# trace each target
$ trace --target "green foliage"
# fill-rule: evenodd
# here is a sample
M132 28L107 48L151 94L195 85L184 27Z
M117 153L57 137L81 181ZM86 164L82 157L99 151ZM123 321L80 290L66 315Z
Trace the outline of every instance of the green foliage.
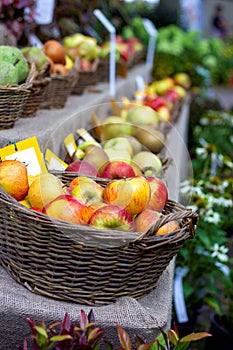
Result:
M98 328L92 310L90 311L88 315L82 310L80 312L80 320L73 323L71 322L69 314L66 313L62 322L56 322L48 327L47 328L43 320L38 326L32 319L27 319L31 329L31 337L33 340L33 344L31 350L73 350L77 349L90 350L99 350L101 345L105 350L113 350L113 344L109 343L103 338L104 330L100 328ZM165 331L161 330L161 334L157 338L150 342L147 342L137 336L135 337L136 347L134 348L128 333L117 323L116 328L121 350L148 350L146 349L155 350L176 350L187 349L191 341L197 341L210 336L211 336L207 331L189 335L179 339L179 334L176 326L174 325L173 329ZM29 350L26 338L25 338L23 346L19 346L16 350Z

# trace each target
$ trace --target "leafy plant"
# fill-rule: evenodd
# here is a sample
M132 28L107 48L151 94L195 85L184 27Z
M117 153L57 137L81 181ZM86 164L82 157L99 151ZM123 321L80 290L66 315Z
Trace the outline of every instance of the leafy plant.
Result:
M27 319L31 329L31 336L33 343L31 350L76 350L80 349L91 350L98 350L100 345L109 350L113 350L114 348L113 344L103 339L104 329L98 328L95 321L93 311L91 310L88 315L82 310L80 312L80 321L73 323L71 321L68 313L66 313L62 322L56 322L47 327L43 321L38 325L30 318ZM151 342L147 342L137 336L135 337L136 343L136 349L141 350L145 350L149 349L156 350L168 350L172 349L177 350L181 349L183 350L187 349L191 342L203 339L212 335L206 332L191 334L180 339L177 327L174 325L173 329L165 331L161 330L161 334L156 339ZM117 323L117 332L119 341L121 346L118 350L133 350L134 348L129 336L127 332ZM25 337L23 346L19 346L16 350L29 350L28 344Z

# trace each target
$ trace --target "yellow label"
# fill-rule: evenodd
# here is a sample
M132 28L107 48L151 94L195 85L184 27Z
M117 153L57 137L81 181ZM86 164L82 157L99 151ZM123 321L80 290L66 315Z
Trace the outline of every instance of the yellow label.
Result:
M78 129L77 128L76 132L78 135L79 136L85 141L87 141L96 142L96 141L92 136L86 129L82 128Z
M49 149L46 149L45 155L45 159L48 170L53 170L64 171L68 166L68 164L63 161L57 156Z
M41 151L36 137L34 136L29 138L9 145L5 147L0 149L0 158L3 162L3 160L18 160L22 162L27 166L27 170L28 174L33 176L42 173L47 173L48 171L44 161L43 155Z
M65 139L64 142L64 144L68 153L70 157L72 157L76 151L77 147L76 142L74 138L73 134L70 133Z

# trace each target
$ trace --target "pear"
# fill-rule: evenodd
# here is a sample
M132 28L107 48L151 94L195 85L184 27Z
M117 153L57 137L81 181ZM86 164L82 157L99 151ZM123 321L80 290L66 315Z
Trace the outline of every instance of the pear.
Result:
M124 134L133 135L134 131L134 125L128 122L125 122L121 117L117 116L108 116L104 121L101 126L101 141L105 141L112 138L120 136L118 135L120 134Z
M43 173L45 174L40 174L31 184L28 191L28 200L32 207L36 207L42 209L43 209L45 205L46 205L57 197L63 194L65 194L65 190L61 181L54 175L50 173Z
M44 64L48 62L48 60L46 56L40 48L36 47L25 47L21 49L21 51L29 63L35 62L36 70L39 72L44 65Z
M12 64L8 62L0 62L0 84L1 86L18 84L18 71L16 67Z
M136 105L128 110L126 118L126 120L128 123L139 124L149 125L150 124L158 125L158 117L157 112L152 109L152 108L148 106L144 106Z
M165 141L166 141L164 134L160 131L153 128L150 126L144 125L140 127L137 127L136 135L135 136L140 143L149 150L154 153L158 153L162 150L165 145Z

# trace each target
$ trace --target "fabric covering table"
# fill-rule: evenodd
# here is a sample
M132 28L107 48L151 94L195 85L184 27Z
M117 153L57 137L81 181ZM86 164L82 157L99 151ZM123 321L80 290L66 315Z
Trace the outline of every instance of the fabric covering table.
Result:
M119 346L115 324L119 323L129 334L132 340L136 334L149 341L153 340L160 333L160 328L165 329L170 328L173 293L173 279L175 262L174 258L160 278L156 289L139 300L128 297L120 298L116 303L98 307L92 307L96 320L105 330L105 338L112 341L114 345ZM89 313L90 307L68 302L59 301L32 293L12 279L4 269L0 267L0 350L14 350L17 345L22 345L24 337L29 335L30 331L26 318L30 317L38 323L43 318L47 325L56 321L61 321L67 311L73 321L78 318L81 308ZM48 143L54 151L60 152L56 147L63 139L69 129L73 125L72 116L76 115L80 122L80 126L84 127L86 121L83 113L91 107L93 102L99 106L99 112L105 108L105 102L109 100L107 85L100 84L95 87L103 90L98 94L90 92L82 96L70 96L65 108L61 110L41 110L35 118L19 120L13 129L0 131L0 140L2 144L7 140L14 140L36 135L43 151ZM177 123L168 136L166 150L168 157L172 157L173 161L166 173L166 180L169 192L169 198L177 201L179 196L179 183L187 175L188 153L185 146L186 142L189 111L189 102L182 107ZM120 96L132 96L135 86L135 76L141 73L146 82L150 76L148 70L142 65L132 70L126 79L120 79L117 83L117 97L120 101ZM59 126L59 122L68 127L58 128L54 134L54 125ZM63 123L66 118L67 123Z

